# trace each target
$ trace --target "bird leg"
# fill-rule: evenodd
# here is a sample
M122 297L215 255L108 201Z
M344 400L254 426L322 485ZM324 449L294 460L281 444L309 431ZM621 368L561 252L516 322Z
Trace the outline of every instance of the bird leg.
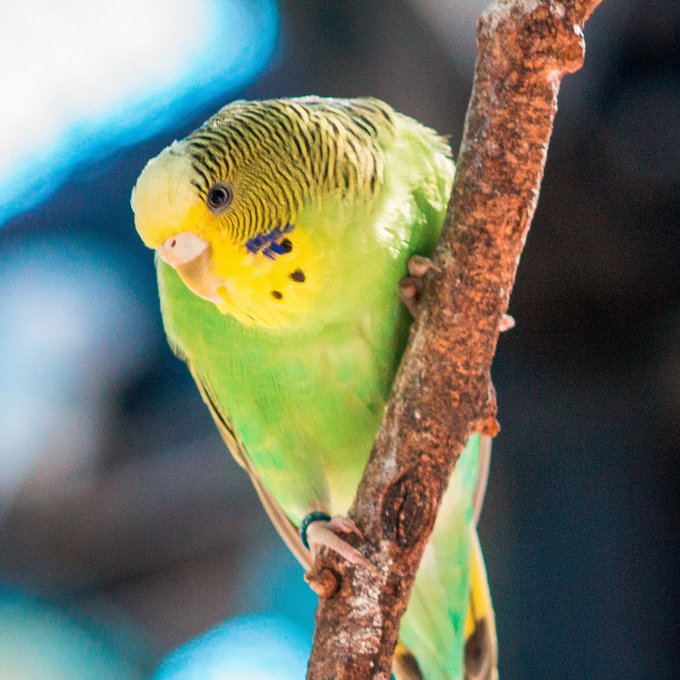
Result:
M328 520L317 519L308 525L306 532L307 541L314 559L317 557L322 547L327 547L340 555L350 563L370 568L371 565L358 550L341 538L338 533L353 534L363 541L363 536L354 522L350 518L342 516L335 516Z

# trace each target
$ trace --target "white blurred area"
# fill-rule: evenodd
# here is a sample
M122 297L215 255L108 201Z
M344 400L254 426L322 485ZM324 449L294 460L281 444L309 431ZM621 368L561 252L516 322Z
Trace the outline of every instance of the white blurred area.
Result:
M67 0L57 3L44 0L29 2L3 2L3 19L0 25L0 43L6 54L22 55L19 59L0 59L0 77L4 92L0 133L0 176L7 176L22 158L28 155L39 155L82 120L111 116L111 112L130 100L146 98L150 93L170 86L189 69L188 62L201 54L201 34L207 33L209 13L207 3L178 0L168 3L161 0L118 0L114 3L90 2L83 0Z
M67 0L63 2L3 0L0 27L0 79L3 95L0 110L0 223L49 196L74 167L148 137L199 108L218 95L239 86L263 68L273 52L278 23L275 0L172 0L118 0L114 3Z

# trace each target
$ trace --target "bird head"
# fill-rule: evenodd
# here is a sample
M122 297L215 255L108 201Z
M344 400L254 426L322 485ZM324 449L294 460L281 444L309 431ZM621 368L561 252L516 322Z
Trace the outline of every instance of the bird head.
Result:
M176 141L147 163L136 183L131 200L137 230L145 244L156 251L158 257L175 269L190 289L202 298L221 304L245 267L251 275L254 271L252 239L278 230L282 233L293 221L297 209L302 202L303 188L279 176L282 168L290 165L286 150L270 135L266 140L253 134L252 125L242 114L243 103L239 102L224 108L204 125L182 141ZM268 267L267 262L256 262L260 269Z
M382 179L383 157L377 141L377 121L390 115L371 100L357 100L354 116L349 101L308 98L230 103L182 141L172 143L145 166L131 195L136 227L144 243L155 250L159 258L175 269L189 289L204 299L215 302L222 311L265 324L284 311L302 314L313 288L332 278L321 262L329 242L341 238L338 225L352 223L354 211L358 213L377 196Z

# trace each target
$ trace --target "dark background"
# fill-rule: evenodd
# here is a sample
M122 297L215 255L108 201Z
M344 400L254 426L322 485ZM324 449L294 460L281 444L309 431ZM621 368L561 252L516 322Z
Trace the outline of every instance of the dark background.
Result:
M129 204L130 190L145 161L174 139L184 136L229 99L311 94L346 96L373 94L444 133L458 146L471 83L473 20L481 3L409 2L283 1L278 47L270 65L250 87L218 100L184 124L76 170L50 199L0 228L0 347L5 347L3 408L15 410L12 468L23 450L35 461L0 503L0 582L44 598L104 632L144 675L168 650L222 620L250 612L276 612L311 634L314 603L298 568L269 525L243 472L229 458L183 365L172 356L162 335L151 255L136 236ZM495 443L490 482L480 528L497 616L502 678L677 678L678 619L676 602L680 408L680 4L674 0L606 0L586 26L588 54L584 69L564 81L538 209L521 263L510 310L518 326L501 338L493 372L503 430Z

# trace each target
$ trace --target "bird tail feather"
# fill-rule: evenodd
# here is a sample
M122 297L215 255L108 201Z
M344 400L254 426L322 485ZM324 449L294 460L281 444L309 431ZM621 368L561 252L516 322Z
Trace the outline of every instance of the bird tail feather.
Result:
M465 680L498 680L497 662L498 658L495 618L492 606L485 565L476 528L471 525L470 588L465 633ZM397 680L424 680L416 660L405 645L400 642L395 650L393 673Z
M470 594L466 620L465 669L465 680L497 680L498 676L497 664L498 656L495 617L492 605L486 570L476 527L471 526L471 553Z

